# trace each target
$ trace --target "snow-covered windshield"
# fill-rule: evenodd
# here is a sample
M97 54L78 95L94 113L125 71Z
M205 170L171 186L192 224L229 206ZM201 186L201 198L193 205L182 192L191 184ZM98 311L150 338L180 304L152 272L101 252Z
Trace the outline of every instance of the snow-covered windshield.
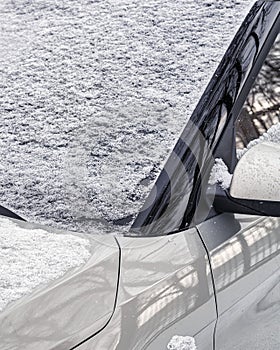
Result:
M125 217L128 224L141 207L146 196L163 163L235 33L254 1L234 0L230 2L197 0L181 1L160 0L112 1L84 1L76 0L59 2L55 0L36 1L2 0L0 6L1 22L0 45L0 111L1 117L0 134L0 179L1 203L29 220L68 229L90 232L93 225L108 231L117 230L111 227Z

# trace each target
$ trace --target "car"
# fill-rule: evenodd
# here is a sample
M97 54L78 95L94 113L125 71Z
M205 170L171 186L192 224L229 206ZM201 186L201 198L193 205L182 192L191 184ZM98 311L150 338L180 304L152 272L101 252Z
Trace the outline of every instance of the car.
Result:
M278 349L280 345L280 162L279 154L280 118L280 1L260 1L255 3L233 40L168 159L144 205L125 235L95 235L75 234L81 239L85 237L89 241L91 256L82 266L75 267L47 285L40 286L30 294L10 304L0 315L0 342L2 350L14 349L141 350L177 349L182 350ZM13 229L55 231L35 224L27 223L14 213L2 207L0 224L4 219Z

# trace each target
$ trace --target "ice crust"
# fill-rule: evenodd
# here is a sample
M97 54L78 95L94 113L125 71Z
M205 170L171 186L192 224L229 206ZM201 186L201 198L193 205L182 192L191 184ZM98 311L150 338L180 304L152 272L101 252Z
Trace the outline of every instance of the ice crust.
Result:
M179 0L88 1L82 0L63 1L49 0L2 0L0 6L1 23L0 42L0 113L1 117L0 134L0 184L1 204L8 207L29 220L67 229L90 232L93 226L109 231L116 231L111 222L117 219L137 214L165 160L235 33L254 1L242 0L216 1L194 0L183 1Z
M195 344L195 340L193 337L187 336L181 336L175 335L175 337L174 335L169 343L168 342L167 349L170 350L197 350L197 348Z
M17 300L23 296L28 294L40 285L56 279L64 274L70 269L82 265L90 256L90 245L88 240L76 236L72 234L57 234L41 229L27 229L22 227L8 219L0 218L0 313L11 302Z

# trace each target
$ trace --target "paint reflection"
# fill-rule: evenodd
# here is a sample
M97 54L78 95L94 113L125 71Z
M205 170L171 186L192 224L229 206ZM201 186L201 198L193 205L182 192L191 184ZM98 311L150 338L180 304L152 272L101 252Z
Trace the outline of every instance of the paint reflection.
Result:
M87 349L97 348L101 350L109 349L102 344L111 345L110 349L122 349L139 350L148 349L150 344L157 340L160 334L160 342L166 335L166 345L170 339L168 332L172 332L172 326L193 335L215 321L216 315L215 305L209 264L207 256L196 230L192 229L175 235L156 238L145 238L142 242L149 243L142 246L138 243L142 239L120 238L123 253L122 258L122 267L121 280L117 308L114 313L113 318L105 332L94 338ZM205 315L202 319L198 314Z
M118 350L129 349L134 350L153 349L162 344L174 334L184 334L197 335L201 329L210 328L212 333L211 325L216 319L211 281L211 273L205 252L200 244L195 232L189 230L172 236L145 240L156 243L148 247L135 246L123 250L122 265L123 271L120 288L118 304L111 321L104 331L92 339L91 343L80 350L96 348L100 350ZM227 290L230 296L226 300L227 306L223 306L225 310L236 301L255 287L253 283L246 283L244 288L238 289L236 294L230 287L247 276L279 255L280 245L280 218L237 217L227 215L229 221L225 221L220 227L212 222L204 223L204 228L200 227L209 233L209 228L215 226L225 238L224 243L216 235L216 245L211 248L211 261L218 297L221 291ZM225 237L225 231L230 219L235 229L231 237ZM274 273L269 267L269 274Z
M211 259L213 271L214 271L216 289L219 291L227 287L231 284L272 258L274 255L278 255L280 250L280 219L269 217L259 220L256 224L241 232L239 234L223 244L219 247L213 250Z

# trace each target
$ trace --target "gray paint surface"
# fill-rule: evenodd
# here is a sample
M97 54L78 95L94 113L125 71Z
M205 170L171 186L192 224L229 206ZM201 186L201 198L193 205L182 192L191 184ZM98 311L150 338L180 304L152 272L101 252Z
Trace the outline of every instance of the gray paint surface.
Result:
M211 350L216 314L214 297L209 265L205 251L195 228L174 235L150 238L118 238L122 251L121 275L117 306L111 321L105 329L95 337L78 348L80 350L96 349L101 350L121 350L125 349L134 350L151 350L166 349L168 343L173 335L194 336L199 350Z
M216 337L216 350L240 349L264 349L275 350L279 349L280 337L280 218L222 214L198 226L199 230L210 252L218 303L218 321Z
M101 350L152 350L165 349L173 335L191 336L195 338L198 350L207 350L212 349L217 316L210 267L204 246L196 229L190 229L170 236L137 238L125 237L117 237L118 244L113 236L92 236L93 255L89 262L81 268L70 272L62 278L11 305L0 317L0 337L1 349L23 348L27 350L40 349L53 349L62 350L69 349L97 332L95 336L76 348L82 350L96 349ZM198 226L199 231L210 253L218 303L218 321L216 331L216 350L241 349L261 349L278 350L280 341L279 323L280 291L280 231L280 219L276 218L226 214L222 214ZM121 262L119 267L119 246L121 250ZM115 295L118 287L118 294L115 306ZM23 223L30 229L32 225Z

